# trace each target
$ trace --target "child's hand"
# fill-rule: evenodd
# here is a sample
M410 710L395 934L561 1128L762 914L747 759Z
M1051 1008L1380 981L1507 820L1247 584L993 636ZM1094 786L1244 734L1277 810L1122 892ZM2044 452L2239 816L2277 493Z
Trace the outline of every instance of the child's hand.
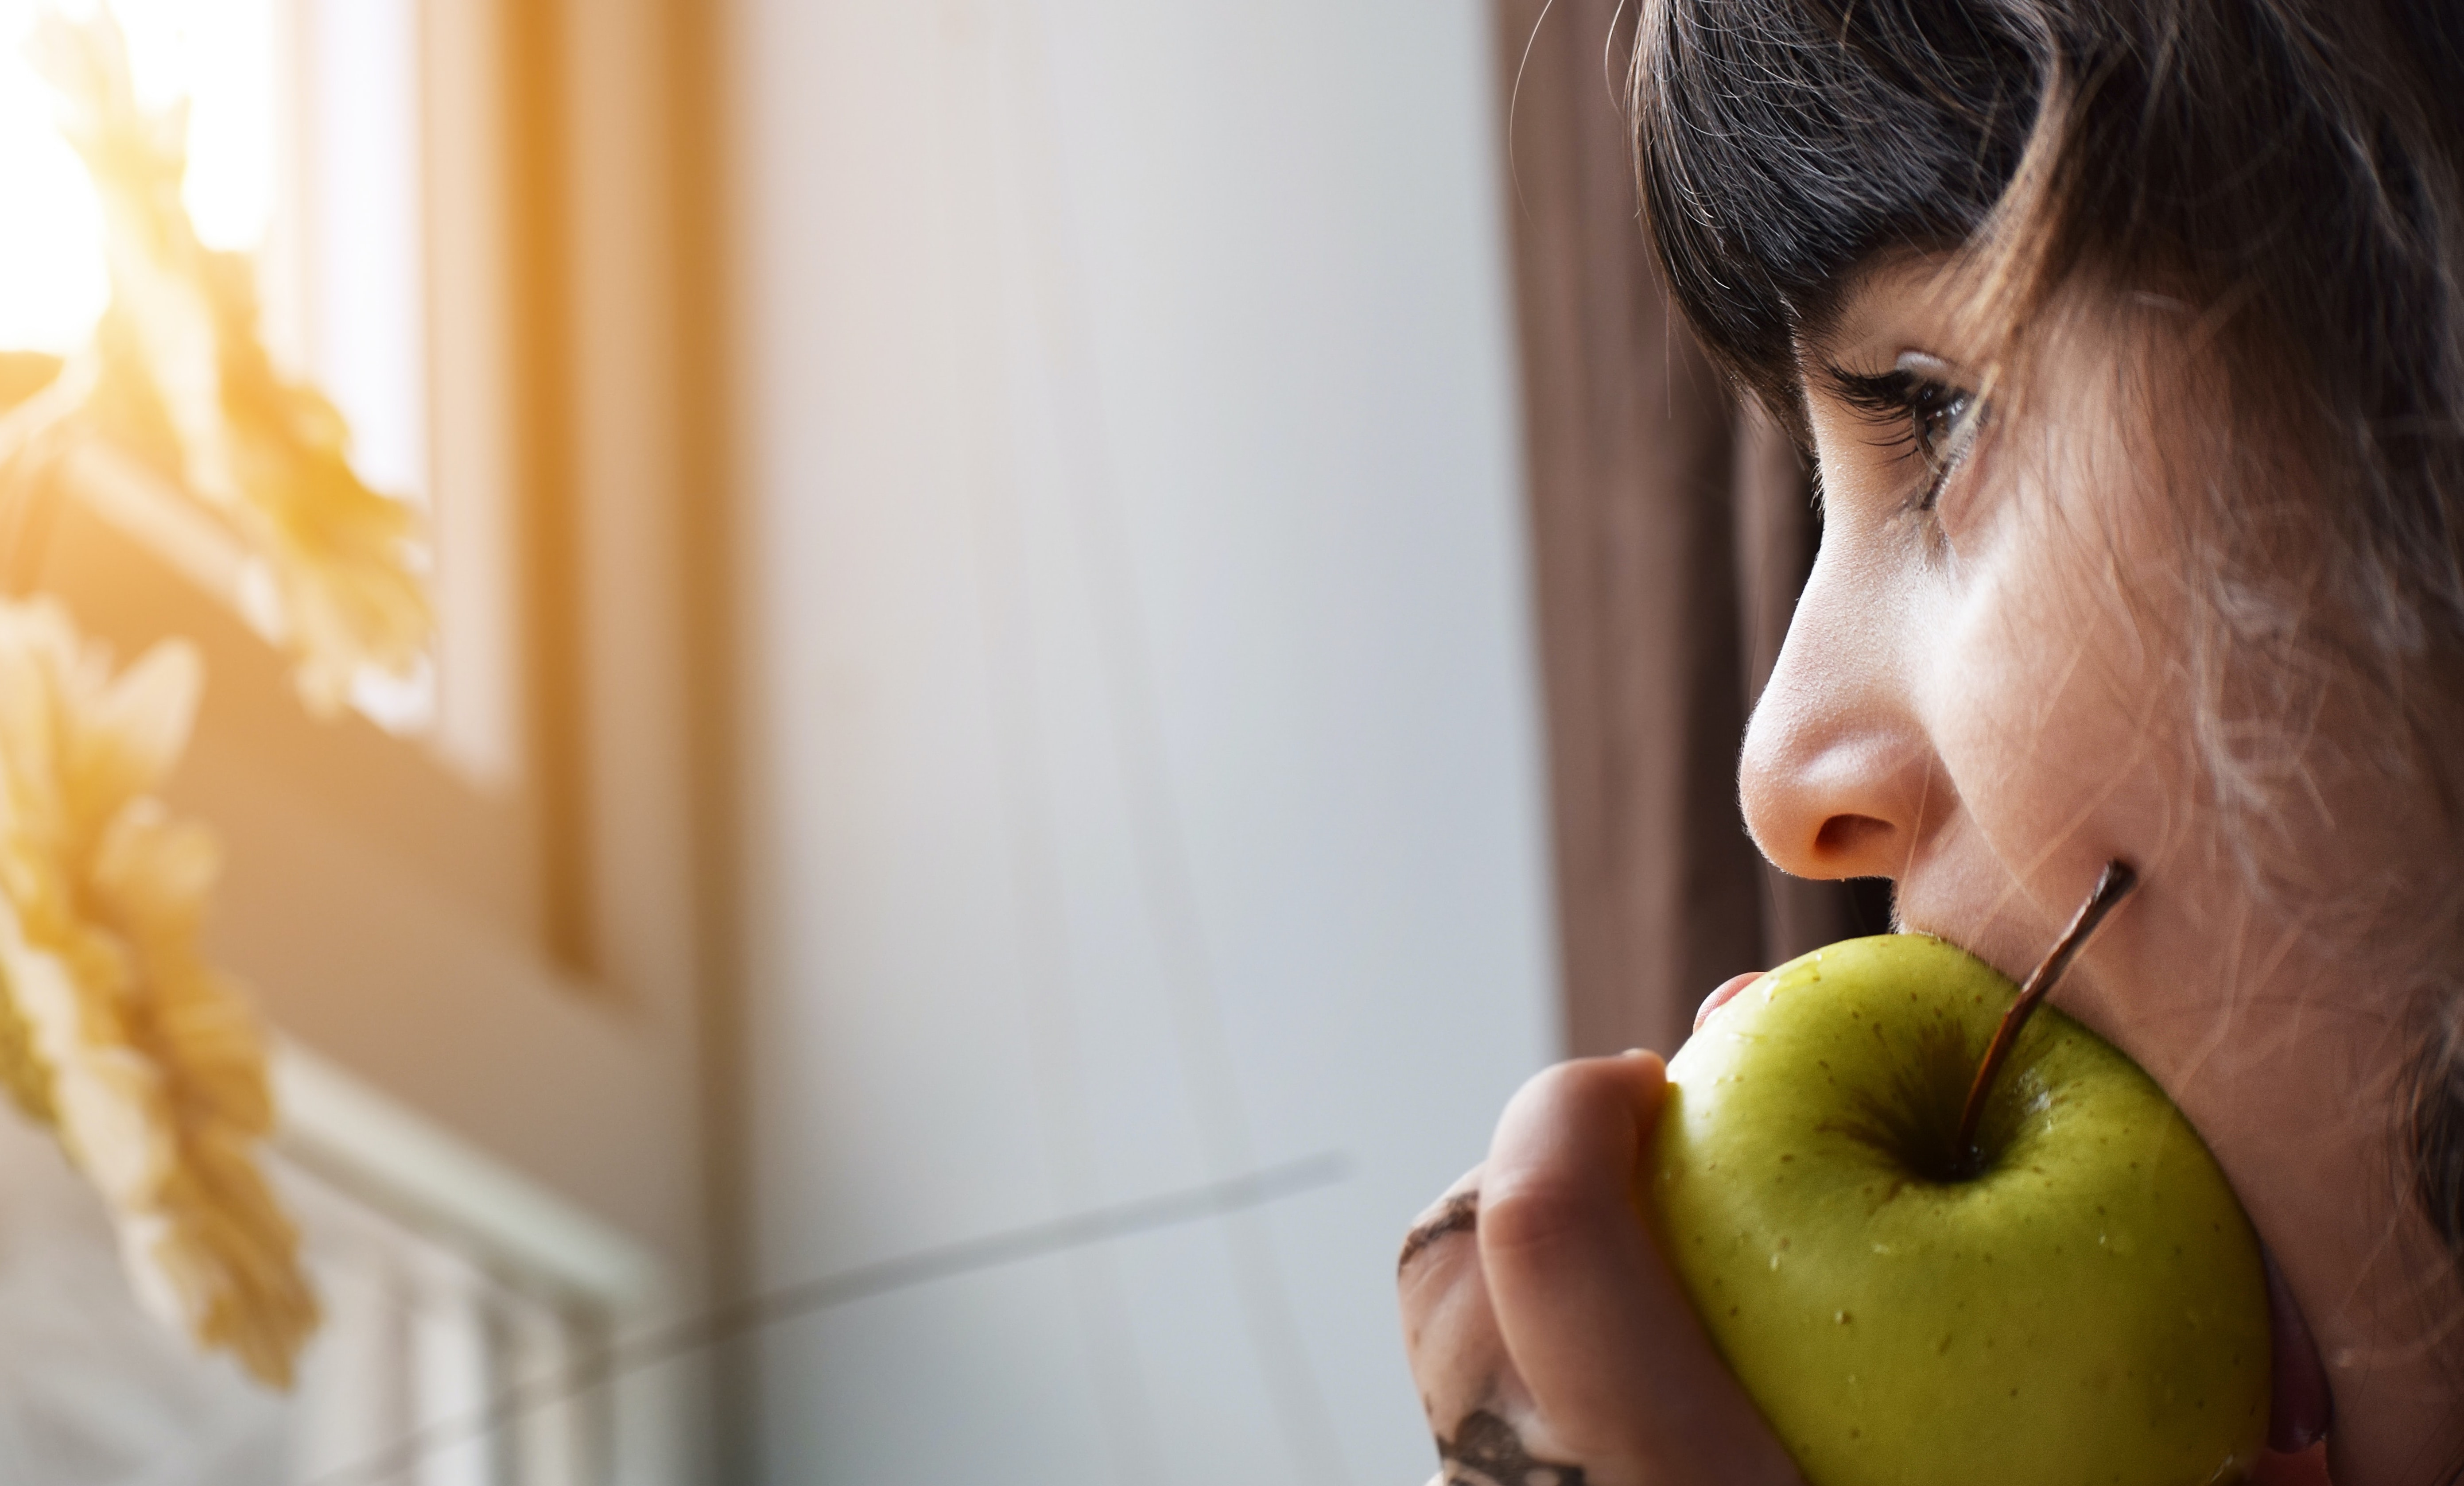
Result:
M1639 1218L1639 1161L1665 1097L1664 1063L1654 1054L1631 1054L1565 1063L1534 1077L1507 1105L1485 1161L1438 1203L1405 1241L1398 1280L1409 1358L1443 1462L1440 1479L1451 1486L1802 1486L1801 1477L1711 1346Z

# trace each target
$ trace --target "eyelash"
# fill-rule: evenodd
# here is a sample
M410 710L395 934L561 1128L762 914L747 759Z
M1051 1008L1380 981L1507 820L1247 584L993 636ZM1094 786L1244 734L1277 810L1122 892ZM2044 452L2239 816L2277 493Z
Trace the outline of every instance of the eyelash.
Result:
M1856 374L1834 368L1832 377L1843 399L1879 427L1898 429L1889 446L1921 456L1929 471L1928 482L1913 509L1920 513L1932 513L1950 475L1970 445L1983 409L1972 410L1973 393L1901 368L1876 375Z

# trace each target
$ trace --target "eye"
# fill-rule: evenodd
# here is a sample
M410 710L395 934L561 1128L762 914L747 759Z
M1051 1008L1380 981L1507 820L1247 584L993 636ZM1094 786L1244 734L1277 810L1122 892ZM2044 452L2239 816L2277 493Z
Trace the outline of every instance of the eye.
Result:
M1904 365L1880 375L1857 374L1833 366L1828 374L1839 396L1885 437L1885 447L1898 448L1920 459L1925 470L1924 487L1910 503L1917 512L1932 511L1948 477L1973 441L1984 410L1971 391Z
M1958 451L1958 442L1965 439L1965 423L1973 399L1968 391L1928 381L1917 382L1907 393L1905 414L1913 442L1928 467L1937 476L1947 473Z

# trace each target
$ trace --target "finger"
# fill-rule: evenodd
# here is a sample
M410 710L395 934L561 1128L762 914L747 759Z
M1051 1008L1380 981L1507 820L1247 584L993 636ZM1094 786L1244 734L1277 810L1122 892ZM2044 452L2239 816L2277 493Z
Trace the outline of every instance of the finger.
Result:
M1693 1019L1692 1028L1698 1032L1713 1014L1749 985L1762 977L1763 972L1748 972L1731 978L1713 991L1701 1004Z
M1474 1240L1482 1169L1475 1166L1421 1214L1405 1239L1398 1261L1398 1300L1407 1355L1430 1426L1443 1450L1458 1422L1497 1395L1508 1362L1487 1297Z
M1433 1247L1404 1279L1400 1296L1406 1355L1429 1428L1438 1439L1441 1455L1450 1455L1450 1437L1460 1433L1463 1421L1485 1410L1523 1403L1523 1391L1511 1376L1511 1366L1482 1276L1477 1246L1458 1239Z
M1397 1261L1398 1279L1409 1273L1421 1254L1435 1243L1451 1236L1472 1233L1477 1222L1480 1167L1474 1166L1416 1219L1401 1246Z
M1546 1435L1546 1423L1535 1416L1528 1405L1478 1410L1463 1419L1451 1438L1441 1432L1437 1443L1443 1465L1440 1476L1451 1486L1578 1486L1593 1480L1599 1486L1624 1486L1613 1476L1634 1473L1602 1472L1585 1463L1550 1457L1545 1451L1537 1453L1526 1437L1527 1429L1536 1436ZM1660 1476L1642 1476L1656 1484Z
M1526 1083L1502 1118L1483 1177L1478 1240L1486 1295L1509 1358L1553 1439L1606 1476L1605 1462L1635 1462L1660 1479L1802 1485L1796 1472L1711 1345L1689 1303L1661 1260L1637 1208L1638 1178L1647 1137L1665 1097L1664 1064L1655 1055L1631 1054L1562 1064Z

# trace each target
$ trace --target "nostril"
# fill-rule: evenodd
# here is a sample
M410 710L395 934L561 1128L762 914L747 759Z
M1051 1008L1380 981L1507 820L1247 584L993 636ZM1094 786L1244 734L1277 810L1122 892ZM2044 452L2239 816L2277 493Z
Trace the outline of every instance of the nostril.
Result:
M1816 857L1827 864L1859 861L1881 850L1894 831L1887 821L1862 815L1841 814L1827 818L1817 832L1815 842Z

